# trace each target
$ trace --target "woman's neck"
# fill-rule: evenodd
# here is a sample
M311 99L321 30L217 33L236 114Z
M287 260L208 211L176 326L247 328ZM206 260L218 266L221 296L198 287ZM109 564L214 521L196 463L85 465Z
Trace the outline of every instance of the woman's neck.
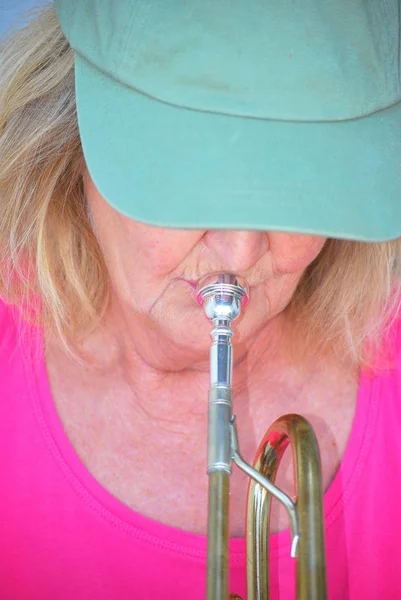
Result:
M78 455L96 479L117 498L138 512L164 523L199 533L205 533L207 486L206 470L208 369L195 368L172 372L157 370L145 363L132 347L127 354L117 340L98 332L85 342L87 355L93 359L81 364L67 354L58 342L47 340L46 361L55 405L66 432ZM325 488L329 485L342 457L351 430L358 384L358 370L339 363L323 361L300 366L285 353L278 341L267 344L262 334L234 368L234 404L242 456L251 463L256 449L268 426L281 414L295 412L305 415L314 427L321 449ZM243 511L247 482L236 469L233 478L232 533L243 535ZM291 494L291 464L288 457L279 474L278 484ZM273 520L273 531L287 527L286 515L279 509ZM137 464L141 464L141 478L132 486L132 472ZM177 490L182 496L186 508L183 512ZM155 501L162 489L164 502Z

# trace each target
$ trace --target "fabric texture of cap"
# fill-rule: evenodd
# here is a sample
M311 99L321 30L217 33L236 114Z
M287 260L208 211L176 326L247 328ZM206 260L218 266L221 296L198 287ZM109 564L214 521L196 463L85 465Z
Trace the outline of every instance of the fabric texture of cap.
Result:
M139 221L160 226L203 229L222 228L294 231L350 239L381 241L401 236L401 159L400 0L222 0L55 0L57 15L63 31L74 50L78 123L87 165L98 190L117 210Z

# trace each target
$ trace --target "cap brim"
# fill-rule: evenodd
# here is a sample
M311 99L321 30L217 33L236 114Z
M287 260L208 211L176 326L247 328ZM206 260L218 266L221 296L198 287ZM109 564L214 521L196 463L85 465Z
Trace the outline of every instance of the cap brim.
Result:
M377 241L389 240L401 236L401 103L367 117L341 122L309 123L274 121L220 115L172 106L135 91L105 76L77 54L75 63L78 120L84 153L90 173L99 191L112 206L133 219L158 226L192 229L249 229L297 232L349 239Z

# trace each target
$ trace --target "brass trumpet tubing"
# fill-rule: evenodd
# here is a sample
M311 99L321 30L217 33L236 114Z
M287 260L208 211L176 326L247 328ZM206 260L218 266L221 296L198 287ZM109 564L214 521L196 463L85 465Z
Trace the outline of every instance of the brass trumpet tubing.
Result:
M269 522L272 494L264 487L254 479L250 479L248 490L246 525L247 569L247 590L248 600L269 600L269 573L268 569L269 559ZM260 445L254 460L253 467L270 482L274 483L279 464L289 442L287 437L281 436L274 445L270 441L267 432Z
M290 518L292 537L291 555L297 557L297 600L326 600L326 585L323 518L323 499L319 448L314 433L308 422L298 415L288 415L280 418L269 428L259 447L253 466L245 462L240 454L237 432L232 411L232 395L231 382L233 361L231 339L233 332L231 326L248 300L248 288L245 281L231 274L220 273L209 276L199 282L197 292L197 299L204 308L206 315L213 324L210 360L211 383L209 391L208 453L209 494L207 600L228 600L229 529L229 483L232 461L251 478L248 491L247 526L247 574L248 600L269 600L268 554L269 520L272 494L286 507ZM296 502L275 486L274 481L281 458L289 444L292 449L296 479ZM230 600L242 600L235 594L230 594Z
M309 423L302 417L298 415L291 415L283 418L290 440L293 451L296 472L297 498L297 505L300 530L299 555L297 559L297 593L300 600L325 600L327 596L326 567L324 536L324 515L320 455L315 434Z
M231 274L217 274L204 278L198 285L197 299L204 308L206 315L214 325L211 333L212 343L210 351L210 380L208 414L208 474L209 478L208 533L208 545L207 600L228 600L229 531L229 483L231 472L231 435L230 426L232 415L232 391L231 387L233 358L231 339L233 332L231 327L234 320L239 316L242 304L247 302L248 294L247 285Z
M300 415L286 415L275 422L266 433L258 449L253 467L273 483L283 454L289 444L292 448L297 489L296 505L298 520L299 536L297 554L296 580L297 600L325 600L327 596L323 517L323 498L321 476L320 457L316 437L309 423ZM269 600L267 560L268 556L269 516L271 505L271 493L258 483L251 480L248 491L247 526L247 563L248 569L247 578L248 600Z
M209 391L208 432L208 464L209 486L208 511L207 600L226 600L228 596L229 540L229 497L231 466L231 451L229 425L232 415L231 387L222 385L222 378L217 378L214 384ZM228 356L231 356L229 338L221 347L221 341L215 344L211 354L219 351L223 366ZM216 373L224 374L231 378L231 373L224 367L222 372L218 369Z
M208 430L208 464L209 486L208 511L208 545L207 600L226 600L228 596L229 538L229 492L231 469L230 423L232 415L232 393L230 385L231 381L232 350L230 340L232 333L219 322L212 333L214 340L211 350L211 358L215 366L211 371L211 387L209 391Z
M229 555L229 481L230 475L224 471L216 471L209 474L209 507L208 534L207 567L208 571L207 582L207 600L224 600L228 598L228 577Z

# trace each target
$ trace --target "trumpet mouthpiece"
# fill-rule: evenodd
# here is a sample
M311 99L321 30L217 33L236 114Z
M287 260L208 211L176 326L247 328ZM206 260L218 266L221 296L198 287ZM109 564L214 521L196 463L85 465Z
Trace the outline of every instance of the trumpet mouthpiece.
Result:
M200 305L203 306L206 316L212 321L224 319L233 322L239 315L242 307L245 306L249 298L249 287L244 278L231 274L221 273L208 275L200 280L197 286L197 299Z

